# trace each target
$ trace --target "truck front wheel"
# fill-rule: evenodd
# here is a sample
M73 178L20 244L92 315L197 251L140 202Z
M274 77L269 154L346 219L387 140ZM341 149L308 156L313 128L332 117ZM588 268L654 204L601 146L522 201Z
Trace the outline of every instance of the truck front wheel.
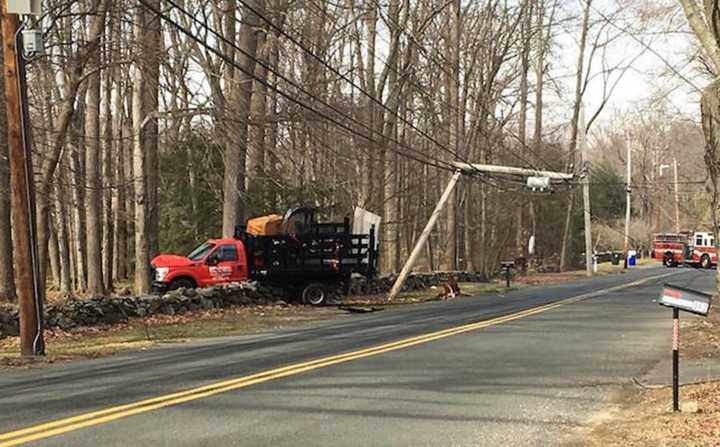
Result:
M191 288L195 288L196 284L190 278L180 277L182 278L177 278L171 281L170 286L169 284L168 290L175 290L181 288L189 289Z
M711 260L709 256L710 255L704 254L701 258L700 264L702 268L706 269L710 269L712 266Z
M328 292L324 285L319 283L312 283L306 286L305 286L302 292L302 299L303 303L309 305L318 306L326 304L328 296Z

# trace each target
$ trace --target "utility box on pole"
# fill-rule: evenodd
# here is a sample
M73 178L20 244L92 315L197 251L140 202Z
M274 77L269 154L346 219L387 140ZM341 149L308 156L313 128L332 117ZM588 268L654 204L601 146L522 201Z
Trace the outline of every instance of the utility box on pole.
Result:
M41 15L41 0L7 0L7 13L11 14L28 15Z

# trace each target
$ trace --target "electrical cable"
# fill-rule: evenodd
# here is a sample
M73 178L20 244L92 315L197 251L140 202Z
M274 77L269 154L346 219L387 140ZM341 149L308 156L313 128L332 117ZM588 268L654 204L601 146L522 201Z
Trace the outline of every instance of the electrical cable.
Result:
M385 104L369 93L351 79L332 66L322 58L294 37L277 25L245 0L237 0L246 8L261 19L276 31L286 37L294 44L335 74L345 81L383 109L399 120L408 125L414 130L433 143L459 160L469 164L473 170L480 174L481 172L456 152L442 144L433 137L391 109ZM386 63L388 70L392 68ZM167 0L168 2L173 3L173 0Z
M165 0L176 9L180 11L220 40L255 62L304 94L343 117L368 130L372 133L378 134L382 137L411 152L409 153L390 148L399 155L415 160L420 163L427 163L435 167L453 172L458 169L451 164L441 159L427 157L434 161L432 164L419 157L428 154L412 155L420 152L407 146L393 138L387 138L375 129L347 115L335 107L317 98L311 93L274 69L267 64L246 52L207 25L203 23L193 15L172 0ZM180 25L166 14L149 4L144 0L138 0L144 6L203 47L264 86L303 108L304 108L355 135L376 144L378 143L370 136L361 133L344 123L322 112L272 85L259 77L249 70L241 66L229 57L218 50L208 45L190 31Z

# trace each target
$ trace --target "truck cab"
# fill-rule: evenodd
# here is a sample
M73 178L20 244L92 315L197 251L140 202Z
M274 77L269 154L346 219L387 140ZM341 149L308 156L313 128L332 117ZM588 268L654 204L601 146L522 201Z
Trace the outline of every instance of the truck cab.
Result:
M690 240L690 245L688 248L688 254L685 261L688 264L708 269L718 264L717 263L717 253L715 247L713 233L707 232L695 232Z
M182 287L189 288L210 286L223 283L247 280L249 276L246 251L242 241L235 239L210 239L199 246L186 256L181 256L169 254L161 254L152 260L153 273L152 284L154 289L160 291L172 290Z

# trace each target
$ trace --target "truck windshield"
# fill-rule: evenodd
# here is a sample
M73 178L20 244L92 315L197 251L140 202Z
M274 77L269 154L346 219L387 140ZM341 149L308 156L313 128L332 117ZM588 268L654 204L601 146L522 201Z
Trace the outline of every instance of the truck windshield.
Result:
M215 245L208 242L206 242L201 245L192 251L187 257L193 261L197 261L202 259L213 249Z

